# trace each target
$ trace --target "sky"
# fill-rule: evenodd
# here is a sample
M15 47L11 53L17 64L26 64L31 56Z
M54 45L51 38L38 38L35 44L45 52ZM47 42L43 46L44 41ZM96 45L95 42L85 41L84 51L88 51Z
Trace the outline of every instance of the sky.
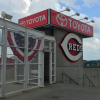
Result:
M67 7L71 9L71 11L69 12L64 12L62 13L68 16L75 14L76 12L80 13L80 16L74 16L72 17L78 20L84 18L86 16L90 19L87 21L88 20L80 20L84 22L89 22L90 20L94 20L96 22L94 23L88 23L88 24L93 26L94 33L94 37L83 39L83 59L86 60L96 60L100 59L100 12L99 14L100 6L100 0L0 0L0 14L3 11L5 11L9 13L13 16L12 21L13 22L18 23L18 19L25 17L30 15L41 11L46 9L50 8L57 11L61 11L65 9Z

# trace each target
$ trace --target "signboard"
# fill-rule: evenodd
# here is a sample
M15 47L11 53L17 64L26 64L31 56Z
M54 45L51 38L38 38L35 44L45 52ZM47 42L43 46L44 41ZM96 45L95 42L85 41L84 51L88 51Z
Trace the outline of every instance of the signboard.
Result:
M18 20L18 23L21 25L31 28L39 26L46 24L47 24L48 19L46 18L48 18L47 15L47 10L44 10L44 11L31 15Z
M74 19L59 12L55 11L51 9L47 9L49 10L45 10L35 14L19 19L18 22L19 24L27 27L32 28L44 25L45 28L45 25L48 25L48 27L52 25L50 24L54 25L64 28L69 29L75 32L77 32L83 34L88 37L88 36L93 37L93 26L91 26L78 20Z
M67 33L62 39L58 45L62 52L65 57L69 62L74 63L78 61L82 55L83 48L82 41L76 34L72 33Z
M53 10L51 10L51 24L53 24L64 28L72 30L77 32L82 33L89 36L93 36L93 27L78 20L74 19L70 17L60 13Z

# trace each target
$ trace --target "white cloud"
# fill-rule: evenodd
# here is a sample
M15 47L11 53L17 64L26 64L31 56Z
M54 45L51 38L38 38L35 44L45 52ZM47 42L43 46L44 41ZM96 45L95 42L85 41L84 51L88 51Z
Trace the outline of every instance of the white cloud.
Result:
M75 5L76 0L66 0L68 1L62 0L60 1L60 0L31 0L33 1L29 0L5 0L5 3L4 0L0 0L0 8L1 6L0 12L2 11L6 11L12 15L13 15L13 17L12 21L17 22L18 22L18 19L32 14L36 13L49 8L59 11L60 11L66 8L67 7L63 6L61 9L61 6L59 2L65 3L65 5L69 5L71 8L72 6L77 8L78 6L79 5ZM72 9L70 12L64 12L64 14L69 15L69 16L74 14L75 13ZM80 17L75 17L75 16L72 18L80 19L84 16L86 15L82 14L81 15Z
M82 0L84 1L84 5L90 8L91 7L95 5L95 4L100 5L100 0Z
M83 42L84 46L85 51L87 51L91 50L93 53L93 51L97 51L100 50L100 40L98 38L94 37L92 38L89 39L89 37L87 41L87 39L84 39L84 44Z
M98 18L94 17L94 18L95 23L93 25L94 29L94 33L99 34L100 34L100 18Z
M60 8L60 4L56 3L55 6L57 10L58 12Z
M100 39L97 37L100 36L96 34L96 36L94 33L94 37L83 39L83 59L91 60L96 59L100 59L100 55L99 57L100 53Z
M91 60L96 59L94 60L99 59L100 59L100 18L93 17L95 18L93 18L95 21L95 23L91 23L89 24L93 26L94 33L93 31L94 37L83 39L83 59Z
M28 15L28 10L31 3L31 1L29 0L0 0L0 12L5 11L9 13L13 16L12 21L17 22L18 22L19 17L20 18Z
M0 7L2 10L6 10L12 12L10 11L18 13L27 12L27 11L29 7L31 2L29 1L31 0L3 0L1 1L0 2Z
M60 5L58 1L59 0L37 0L39 1L35 0L32 0L32 2L29 8L28 12L31 14L36 13L43 10L50 8L54 9L55 10L59 10L60 9Z
M26 4L26 9L23 10L23 12L27 12L29 9L31 2L30 0L24 0L24 1Z
M59 0L59 2L62 2L60 3L67 5L65 6L69 6L76 9L80 9L80 6L75 4L75 2L78 0Z

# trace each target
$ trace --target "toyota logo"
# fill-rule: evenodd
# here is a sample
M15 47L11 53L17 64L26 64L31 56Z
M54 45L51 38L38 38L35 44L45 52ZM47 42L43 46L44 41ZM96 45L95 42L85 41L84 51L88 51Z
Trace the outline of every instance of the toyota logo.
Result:
M21 25L25 26L26 24L26 22L25 21L21 21L20 24Z
M56 19L57 23L61 26L66 26L67 24L67 20L65 16L61 14L58 14L56 17Z
M63 39L61 41L58 46L59 46L62 52L67 60L73 63L78 61L82 55L83 47L82 46L82 42L80 38L75 34L74 33L70 33L66 35L65 35Z

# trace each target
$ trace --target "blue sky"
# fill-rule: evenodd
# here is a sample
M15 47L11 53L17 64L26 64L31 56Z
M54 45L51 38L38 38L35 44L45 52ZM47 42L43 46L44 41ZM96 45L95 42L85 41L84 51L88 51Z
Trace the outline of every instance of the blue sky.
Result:
M80 14L80 16L79 17L73 16L73 18L78 19L84 18L86 15L89 19L88 21L93 20L91 19L95 20L95 21L94 25L93 23L88 23L94 27L94 37L92 38L83 39L83 59L88 60L93 60L100 59L100 12L99 14L100 6L100 0L0 0L0 14L3 11L5 11L11 14L12 16L13 14L13 18L12 21L18 23L18 19L19 19L26 16L33 14L46 9L50 8L55 10L58 11L64 10L67 6L68 7L72 10L69 12L62 12L65 14L69 16L75 14L75 12L79 12ZM83 20L81 21L87 22L87 21Z

